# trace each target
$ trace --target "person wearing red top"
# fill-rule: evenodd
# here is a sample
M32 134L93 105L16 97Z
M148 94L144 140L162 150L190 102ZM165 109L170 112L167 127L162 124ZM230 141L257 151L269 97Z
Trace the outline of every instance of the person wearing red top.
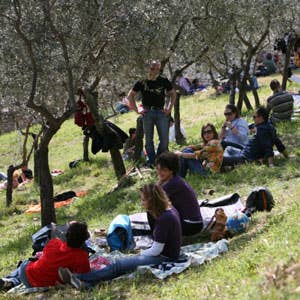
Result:
M87 225L85 223L77 222L71 222L67 231L66 238L66 242L56 238L49 241L44 248L41 257L35 261L26 260L14 271L7 277L0 279L0 289L7 289L22 283L27 287L50 287L62 283L58 275L58 269L61 267L66 267L76 273L86 273L90 271L90 267L88 258L88 254L85 250L81 249L86 239L89 239L89 233L87 229Z

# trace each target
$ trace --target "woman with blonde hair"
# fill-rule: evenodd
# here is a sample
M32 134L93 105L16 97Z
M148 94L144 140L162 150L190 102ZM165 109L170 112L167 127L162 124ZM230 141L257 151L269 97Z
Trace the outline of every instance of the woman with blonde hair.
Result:
M103 281L107 281L127 273L133 272L138 266L153 265L159 264L163 262L175 261L178 259L180 251L182 233L179 215L176 209L172 207L166 194L160 186L155 184L146 184L141 190L141 199L142 205L145 209L155 220L153 232L153 245L148 249L144 250L143 249L139 255L135 255L123 257L117 260L103 269L83 274L73 274L66 268L61 268L59 271L60 279L66 283L70 283L75 287L79 289L91 287Z

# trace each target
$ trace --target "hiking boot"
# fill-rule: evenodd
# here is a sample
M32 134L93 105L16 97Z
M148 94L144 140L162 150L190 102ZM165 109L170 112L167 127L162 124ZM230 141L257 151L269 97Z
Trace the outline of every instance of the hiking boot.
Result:
M84 282L79 279L67 268L59 268L58 270L59 278L63 281L61 282L67 283L72 285L77 289L81 290L82 289L87 289L88 287L88 285Z
M13 283L10 281L5 280L1 279L0 280L0 291L7 291L14 287Z

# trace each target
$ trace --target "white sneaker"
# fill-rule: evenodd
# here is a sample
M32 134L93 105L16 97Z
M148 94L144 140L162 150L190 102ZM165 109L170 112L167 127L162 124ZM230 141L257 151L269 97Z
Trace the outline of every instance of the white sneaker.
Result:
M88 287L88 285L84 282L79 279L67 268L59 268L58 270L59 278L65 283L71 284L72 285L77 289L87 289Z

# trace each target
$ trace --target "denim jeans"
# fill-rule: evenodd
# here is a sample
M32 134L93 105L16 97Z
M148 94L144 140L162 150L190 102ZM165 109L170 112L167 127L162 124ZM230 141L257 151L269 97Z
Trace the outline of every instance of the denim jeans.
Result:
M27 278L26 273L26 267L30 261L26 260L24 261L23 261L19 267L13 271L7 276L6 275L5 280L12 282L14 286L20 285L22 283L27 287L25 288L30 288L31 286Z
M195 174L206 175L207 173L205 169L203 168L202 164L202 160L186 158L180 157L180 166L179 177L180 175L183 179L186 175L188 170L189 170L191 174ZM186 148L181 152L186 153L194 153L194 151L190 148Z
M79 279L87 283L91 286L93 286L103 281L111 280L117 277L125 274L130 273L137 269L138 266L155 265L165 262L171 261L171 259L163 256L152 256L134 255L117 259L115 262L100 270L87 273L83 274L75 274Z
M0 180L4 180L3 181L7 180L7 175L5 173L1 172L0 173Z
M163 152L168 150L168 146L169 140L168 136L169 134L169 121L168 117L163 110L146 110L143 117L143 125L145 136L145 146L149 160L149 164L154 164L156 156L155 151L153 139L154 133L154 126L156 126L159 138L159 143L157 151L157 155Z
M245 157L240 154L241 155L229 156L223 156L223 159L222 166L233 166L246 163L247 161Z
M241 150L244 149L244 146L231 142L225 141L223 140L221 143L223 150L224 150L229 146L236 148Z

